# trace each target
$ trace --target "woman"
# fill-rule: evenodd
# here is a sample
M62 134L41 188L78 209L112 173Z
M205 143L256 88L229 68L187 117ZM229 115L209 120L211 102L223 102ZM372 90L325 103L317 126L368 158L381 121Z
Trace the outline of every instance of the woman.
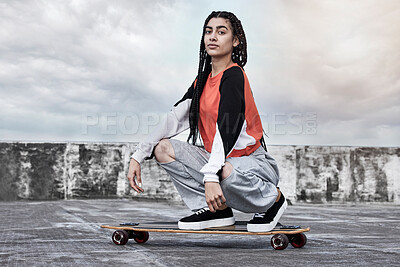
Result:
M186 205L195 213L178 221L179 229L200 229L227 226L236 223L231 208L250 213L255 213L253 219L248 222L247 229L252 232L269 231L274 228L287 206L286 200L277 187L279 179L279 172L275 161L268 153L265 146L261 121L253 97L248 80L243 68L247 61L247 47L245 35L241 23L233 13L224 12L212 12L205 21L200 48L200 60L197 78L180 101L176 103L158 129L149 136L146 142L140 143L130 162L128 177L131 187L137 192L143 192L141 185L140 164L144 159L154 155L159 165L167 171ZM190 127L188 142L177 141L169 138L175 136ZM204 147L195 146L200 134Z

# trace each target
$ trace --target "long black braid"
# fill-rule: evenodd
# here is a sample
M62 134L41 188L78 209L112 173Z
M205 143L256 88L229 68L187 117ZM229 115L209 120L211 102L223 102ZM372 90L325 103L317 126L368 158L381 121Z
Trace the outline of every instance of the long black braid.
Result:
M211 57L207 54L204 42L204 38L206 26L212 18L223 18L228 19L232 27L233 33L233 38L237 37L239 41L239 44L233 48L232 57L232 61L243 68L247 62L247 43L245 34L241 22L233 13L225 11L213 11L206 19L204 23L202 35L200 43L199 62L197 80L191 104L189 116L190 132L187 142L191 141L193 145L195 145L199 135L198 123L199 119L199 114L200 98L209 75L212 69L211 62ZM260 141L265 150L266 148L263 136Z

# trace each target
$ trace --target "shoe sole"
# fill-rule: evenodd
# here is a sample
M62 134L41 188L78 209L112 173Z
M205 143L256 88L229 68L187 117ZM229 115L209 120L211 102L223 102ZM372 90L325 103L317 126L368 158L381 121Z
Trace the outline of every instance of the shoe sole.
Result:
M285 201L278 211L272 222L271 222L267 224L247 224L247 231L250 232L268 232L274 229L287 207L287 202L285 199Z
M182 230L200 230L213 227L221 227L233 225L235 224L235 220L233 216L229 218L218 219L205 221L197 222L183 222L179 221L178 224L178 228Z

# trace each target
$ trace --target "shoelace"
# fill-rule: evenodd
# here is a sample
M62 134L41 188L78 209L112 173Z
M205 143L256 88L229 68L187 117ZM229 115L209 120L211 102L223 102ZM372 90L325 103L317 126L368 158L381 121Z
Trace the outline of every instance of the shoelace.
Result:
M205 212L209 210L208 208L203 208L195 212L196 215L198 215Z
M265 212L263 213L255 213L253 218L264 218L264 217L266 213Z

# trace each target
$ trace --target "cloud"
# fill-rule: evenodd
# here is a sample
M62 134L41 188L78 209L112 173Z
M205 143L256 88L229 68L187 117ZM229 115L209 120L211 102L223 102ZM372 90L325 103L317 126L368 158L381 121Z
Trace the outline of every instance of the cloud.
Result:
M275 26L279 28L280 32L269 31L276 34L273 42L260 49L258 53L263 54L265 61L274 63L265 70L259 70L257 78L262 77L261 82L255 85L259 87L264 83L265 93L261 96L270 105L263 110L272 113L278 111L289 113L313 111L318 114L320 133L322 143L339 144L348 144L381 145L400 144L395 135L385 140L379 140L378 131L383 127L396 127L400 126L398 118L400 90L398 74L400 70L400 52L398 48L400 44L399 3L394 1L386 1L377 6L375 1L344 3L340 1L297 1L295 2L281 2L276 9L279 14ZM332 125L336 125L337 132L331 132ZM283 143L293 138L288 137ZM276 57L271 53L276 53Z
M123 112L141 112L154 105L156 112L158 106L153 104L162 101L173 81L164 76L159 76L163 64L157 65L158 59L168 52L165 42L168 37L165 30L168 26L168 16L175 17L174 2L170 1L128 1L111 4L107 1L76 1L72 2L54 1L38 1L29 3L19 2L2 3L0 23L2 30L0 34L0 85L1 94L0 107L2 115L1 126L3 130L18 132L25 126L25 134L20 135L27 139L35 129L30 123L33 115L43 119L47 117L68 117L73 116L77 118L86 113ZM59 136L69 138L61 130ZM45 140L47 131L42 131ZM12 139L13 135L2 137ZM42 126L44 130L52 126ZM77 119L74 124L81 123Z
M213 10L229 10L234 12L243 23L247 38L249 59L246 69L259 109L267 124L282 123L276 132L270 131L270 143L295 144L400 145L397 137L399 132L400 62L400 5L398 1L289 1L254 1L250 4L243 1L137 1L36 1L32 2L16 1L0 3L0 139L41 140L59 141L70 140L136 141L146 136L145 132L131 132L125 135L120 128L113 134L104 134L115 123L126 123L135 129L134 121L138 120L143 124L150 123L149 118L162 115L183 95L197 74L199 40L204 19ZM298 126L306 129L307 113L316 114L318 134L298 133ZM97 114L98 124L92 126L86 134L81 131L93 114ZM273 121L276 114L282 121Z

